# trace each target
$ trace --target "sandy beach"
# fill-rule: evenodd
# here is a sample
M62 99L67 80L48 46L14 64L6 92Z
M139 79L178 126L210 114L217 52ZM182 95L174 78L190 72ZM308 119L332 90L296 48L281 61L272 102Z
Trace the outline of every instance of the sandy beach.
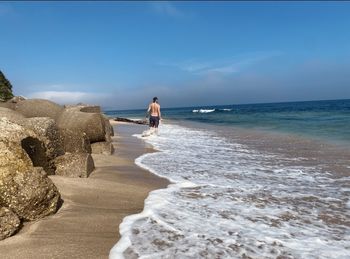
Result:
M134 159L146 152L155 152L152 148L131 135L143 131L144 126L120 123L114 128L116 135L112 140L116 151L112 156L102 155L93 155L96 169L88 178L68 178L54 175L50 177L61 193L64 203L57 213L36 222L26 223L17 234L0 242L0 258L76 258L107 258L110 250L119 238L119 225L125 216L142 211L145 199L151 190L167 187L168 180L157 177L135 165Z

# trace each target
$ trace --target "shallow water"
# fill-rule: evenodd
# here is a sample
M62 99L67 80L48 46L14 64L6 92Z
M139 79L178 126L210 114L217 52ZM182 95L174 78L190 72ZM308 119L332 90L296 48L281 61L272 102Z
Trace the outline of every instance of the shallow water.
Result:
M350 242L350 176L349 149L292 135L279 134L223 127L194 124L177 125L170 123L162 125L159 136L154 136L144 139L161 152L143 155L136 160L137 164L160 176L168 178L174 183L167 188L151 192L145 203L145 209L143 213L125 218L121 226L122 238L111 252L111 258L119 258L122 254L127 258L139 257L144 258L349 258Z
M350 146L350 99L346 100L315 101L303 102L272 103L262 104L229 105L223 106L206 106L198 107L162 109L163 118L177 121L200 122L203 124L230 126L239 127L245 129L254 129L300 135L313 139L333 142ZM106 115L133 118L145 118L146 110L118 111L107 111Z

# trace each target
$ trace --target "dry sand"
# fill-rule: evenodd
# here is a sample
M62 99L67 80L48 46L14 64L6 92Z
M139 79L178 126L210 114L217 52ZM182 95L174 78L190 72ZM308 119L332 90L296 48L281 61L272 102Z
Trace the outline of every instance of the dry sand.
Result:
M97 169L86 179L78 178L66 178L59 176L49 176L58 188L64 201L63 205L56 214L33 223L28 223L14 236L0 242L0 258L27 258L31 259L52 258L107 258L110 250L119 238L119 224L126 215L138 213L143 210L144 200L151 190L167 187L168 181L153 175L134 164L134 159L142 154L154 151L144 143L131 135L135 133L140 133L145 129L144 125L118 124L115 129L117 135L114 139L115 143L115 154L111 156L101 155L93 155L95 163Z

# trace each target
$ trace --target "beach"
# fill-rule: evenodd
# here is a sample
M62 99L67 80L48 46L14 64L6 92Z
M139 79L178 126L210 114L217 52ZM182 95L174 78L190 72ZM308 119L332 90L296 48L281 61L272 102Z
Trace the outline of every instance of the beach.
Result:
M15 235L0 242L0 258L78 258L108 258L109 252L119 238L119 225L125 216L141 212L144 206L144 201L150 191L166 187L169 182L163 178L158 177L139 167L133 162L136 158L145 153L155 152L151 147L132 135L136 133L141 133L145 126L121 123L113 123L116 134L113 138L113 143L115 150L114 155L106 155L94 154L93 158L95 162L96 170L87 178L70 178L54 175L50 177L59 190L64 201L62 206L56 214L33 222L25 223L21 230Z
M167 178L172 184L166 188L153 191L147 196L143 213L125 218L120 226L122 233L121 241L113 248L111 259L120 258L121 254L126 258L133 258L138 255L147 258L329 258L349 258L349 207L350 154L349 145L349 100L333 101L227 106L163 109L163 113L167 120L162 123L158 135L141 138L159 152L147 153L137 158L134 163L156 175ZM125 111L122 115L131 118L141 118L141 111ZM107 115L112 116L121 112L109 111Z

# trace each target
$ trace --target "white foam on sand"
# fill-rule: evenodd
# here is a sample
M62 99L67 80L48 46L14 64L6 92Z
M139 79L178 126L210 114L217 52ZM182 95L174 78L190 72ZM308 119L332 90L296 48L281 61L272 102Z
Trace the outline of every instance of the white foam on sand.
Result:
M145 140L161 152L146 154L136 159L135 163L157 175L168 178L173 183L167 188L151 192L145 202L145 207L142 213L126 217L120 226L121 240L111 249L110 259L136 256L140 258L240 258L246 256L253 258L275 258L279 256L291 258L347 258L350 245L350 229L346 223L349 218L349 203L346 186L350 181L331 179L317 167L299 165L297 160L280 155L258 151L219 136L215 132L190 129L175 125L163 124L161 136L149 136Z

